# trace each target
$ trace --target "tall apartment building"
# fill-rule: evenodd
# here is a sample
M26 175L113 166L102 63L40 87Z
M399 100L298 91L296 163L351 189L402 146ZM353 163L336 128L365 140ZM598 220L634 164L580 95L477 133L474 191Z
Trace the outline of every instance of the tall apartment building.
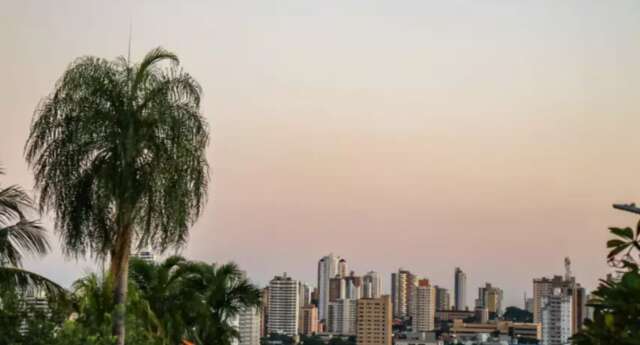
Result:
M248 308L244 308L239 312L238 321L238 330L239 334L238 345L260 345L261 329L260 331L261 320L260 309L256 307L252 307Z
M382 294L382 288L383 284L381 275L374 271L370 271L363 276L363 288L362 297L367 298L379 298Z
M486 308L489 313L495 313L500 316L502 312L502 307L503 293L502 289L492 286L490 283L486 283L484 287L478 287L478 298L476 301L476 308Z
M393 314L391 299L388 295L384 295L379 298L365 298L357 301L357 312L356 345L392 345L392 312Z
M330 279L329 290L329 302L334 302L339 299L358 299L362 297L363 291L363 281L361 277L355 275L354 271L348 276L337 276Z
M332 254L330 254L320 259L318 263L318 282L317 286L318 292L318 298L319 320L325 320L328 310L330 287L330 282L331 278L335 278L337 276L341 277L346 275L347 267L346 260Z
M400 269L397 273L392 273L391 280L392 286L391 288L392 292L393 316L397 318L403 318L411 316L412 313L411 308L411 300L413 297L413 292L417 281L417 277L407 270Z
M276 276L270 281L269 288L269 305L267 325L268 333L278 333L293 336L297 335L300 309L298 304L299 302L299 286L298 281L291 278L284 273L283 276Z
M422 279L417 282L417 285L414 291L414 297L412 301L414 304L414 314L412 317L412 327L414 332L425 332L433 330L435 327L436 289L430 285L428 279Z
M327 324L329 333L340 335L355 335L356 331L356 299L338 299L337 301L329 303L328 321Z
M261 290L261 306L260 321L260 325L261 337L264 337L268 335L268 315L270 303L269 302L269 287L267 286Z
M447 289L445 288L440 287L436 285L435 287L436 293L436 310L449 310L451 306L450 295Z
M555 288L551 295L546 295L541 298L541 304L540 315L542 327L542 338L541 345L565 345L570 343L569 340L572 335L572 295L567 293L561 288Z
M299 333L305 335L310 335L314 334L318 332L318 309L315 305L309 304L302 307L301 311L301 315L299 325L300 323L300 328Z
M455 310L467 310L466 297L466 290L467 278L465 273L458 267L456 266L454 276L454 282L455 304Z
M311 304L311 290L309 286L307 284L300 282L299 285L299 306L302 306L301 307L306 305Z
M565 276L559 276L557 275L552 278L541 278L533 280L533 310L534 322L542 322L541 315L542 301L544 297L553 295L556 289L560 289L563 294L571 296L572 300L571 330L572 334L577 333L582 327L586 314L586 291L575 279L571 274L570 261L567 257L565 260Z

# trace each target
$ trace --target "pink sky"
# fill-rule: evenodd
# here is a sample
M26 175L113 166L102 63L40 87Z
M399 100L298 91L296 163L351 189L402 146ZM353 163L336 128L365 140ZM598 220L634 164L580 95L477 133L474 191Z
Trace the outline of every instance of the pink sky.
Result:
M185 3L175 1L105 2L81 1L5 1L0 17L0 64L3 68L0 108L0 161L8 173L1 184L19 183L30 189L33 181L21 154L34 108L74 58L88 54L111 58L126 54L130 19L133 23L133 57L138 60L148 49L160 45L179 54L185 69L200 81L204 89L203 111L212 126L212 144L207 152L213 171L209 205L194 229L184 256L207 261L236 261L261 285L282 271L315 285L317 259L330 252L343 256L359 274L371 269L383 272L387 290L390 272L401 266L452 288L454 267L459 266L468 273L468 305L472 304L478 286L487 281L504 288L507 304L520 304L534 277L562 273L563 257L571 256L578 280L591 289L608 270L604 259L608 225L633 225L635 218L610 209L613 202L640 202L639 168L640 88L640 5L634 1L518 1L325 1L320 4L310 1L208 1ZM57 248L44 260L31 260L27 266L67 285L94 265L64 259Z

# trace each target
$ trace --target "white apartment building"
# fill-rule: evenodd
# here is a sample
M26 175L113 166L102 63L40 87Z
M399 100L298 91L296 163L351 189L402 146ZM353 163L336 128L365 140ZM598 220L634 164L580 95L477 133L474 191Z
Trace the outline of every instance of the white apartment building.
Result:
M300 290L298 281L291 278L284 273L283 276L276 276L270 281L269 288L269 302L267 328L269 333L276 333L285 334L289 336L293 336L297 335L300 309L299 302L300 302L299 293Z

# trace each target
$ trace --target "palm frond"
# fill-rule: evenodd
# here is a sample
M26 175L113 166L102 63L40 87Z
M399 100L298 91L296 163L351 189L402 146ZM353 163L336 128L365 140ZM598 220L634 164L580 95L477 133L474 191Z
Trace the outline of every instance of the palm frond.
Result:
M61 297L66 295L67 291L61 286L49 279L38 274L15 267L0 266L0 286L7 288L18 288L24 291L31 289L35 289L45 291L48 296L57 296Z
M0 262L4 261L14 266L20 267L23 256L22 252L35 255L43 255L47 253L50 248L50 246L45 236L45 230L38 221L31 221L23 219L14 224L0 229Z

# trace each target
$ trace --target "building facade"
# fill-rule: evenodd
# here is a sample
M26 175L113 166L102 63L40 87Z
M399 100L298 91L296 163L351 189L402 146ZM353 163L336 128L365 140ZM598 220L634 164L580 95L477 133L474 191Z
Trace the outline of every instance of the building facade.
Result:
M308 336L314 334L318 332L318 309L315 305L309 304L302 307L301 311L301 315L299 325L300 323L300 328L299 333Z
M269 288L269 304L267 326L268 334L274 333L283 334L290 336L296 336L298 332L299 313L300 309L299 304L299 285L298 281L288 277L286 273L281 276L276 276L270 281Z
M467 310L466 297L466 290L467 278L465 273L457 266L454 273L454 283L455 305L455 310Z
M450 297L450 295L447 289L445 288L440 287L436 285L435 287L436 295L436 310L449 310L451 306Z
M378 273L374 271L370 271L363 276L363 288L362 297L367 298L379 298L383 293L382 289L383 287L382 276L378 274Z
M427 332L433 330L435 327L436 291L434 287L430 285L428 279L422 279L418 281L417 286L414 291L414 297L412 301L415 305L414 309L414 314L412 317L412 328L414 332Z
M541 345L566 345L570 343L569 339L572 335L572 296L564 291L560 288L556 288L551 295L543 296L541 302L541 308L540 315L542 327L542 338Z
M392 315L393 313L391 299L389 295L384 295L379 298L365 298L357 301L356 343L358 345L392 345Z
M489 313L494 313L498 315L498 316L502 314L502 307L503 293L502 289L493 286L489 283L486 283L484 287L480 287L478 290L478 298L476 301L476 308L486 308Z
M238 345L260 345L261 329L261 313L259 308L252 307L250 308L244 308L239 312L238 330L239 334Z
M324 320L328 311L328 307L330 290L330 280L333 278L342 276L346 274L347 265L346 260L332 254L329 254L318 261L318 282L317 286L318 292L318 301L319 319Z
M329 303L328 322L327 321L328 332L337 335L356 335L356 305L357 303L355 299L338 299L337 301Z

